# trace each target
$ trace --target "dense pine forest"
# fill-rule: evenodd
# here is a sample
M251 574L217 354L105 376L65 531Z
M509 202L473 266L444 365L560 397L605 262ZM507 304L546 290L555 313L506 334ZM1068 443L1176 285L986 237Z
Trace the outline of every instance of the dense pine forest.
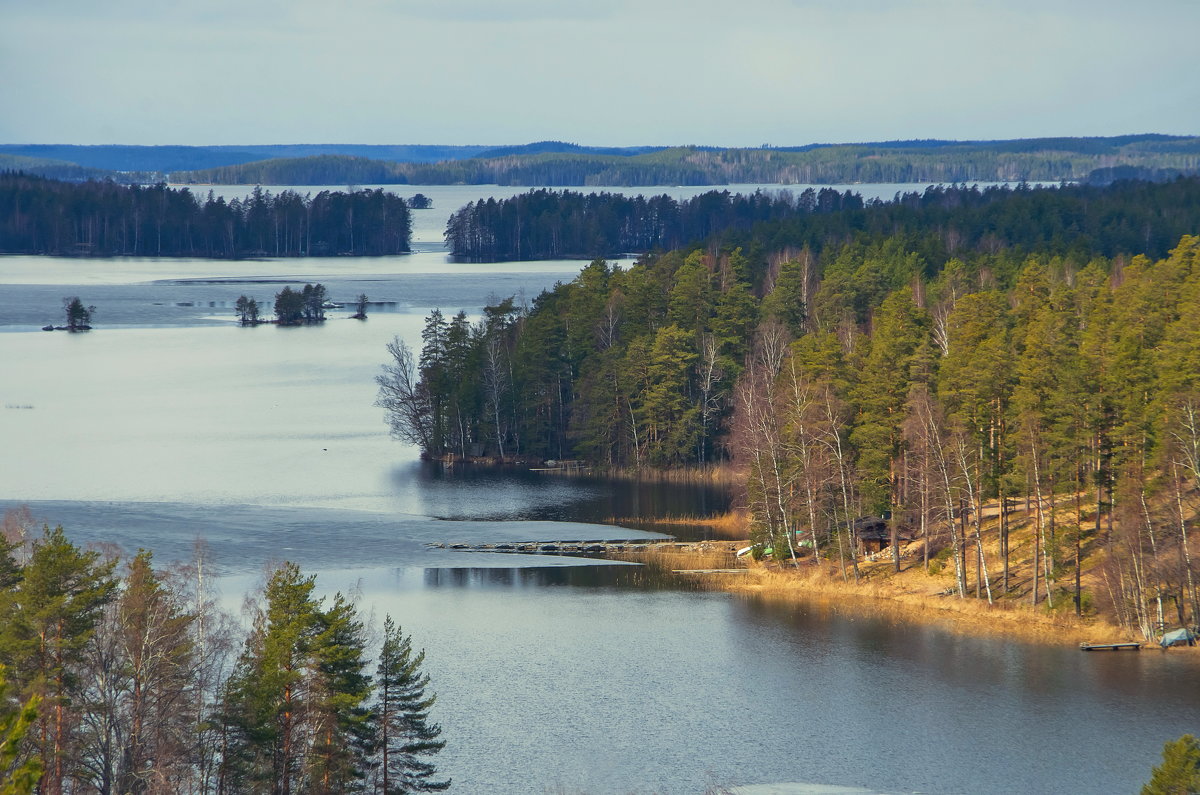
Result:
M405 200L380 190L349 192L322 191L313 197L286 190L276 195L258 188L244 200L227 201L210 195L203 202L186 189L173 189L163 185L125 186L110 182L69 183L9 172L0 174L0 253L45 254L76 256L179 256L219 258L357 255L370 256L403 253L409 251L410 217Z
M309 157L280 158L170 174L176 182L239 184L485 184L551 186L591 185L634 186L757 183L828 184L908 182L941 183L983 181L1076 181L1109 169L1189 173L1200 171L1200 139L1157 135L1137 135L1106 138L1052 138L998 141L901 141L849 144L814 144L794 147L730 148L693 146L632 148L612 150L548 143L479 152L469 157L433 163L401 162L333 154Z
M983 554L983 536L999 534L1000 559L977 565L979 598L1010 591L1007 538L1015 504L1036 520L1031 599L1087 612L1096 600L1124 624L1147 633L1173 609L1182 623L1200 614L1200 601L1187 533L1200 504L1200 238L1178 232L1200 227L1195 180L1161 186L1130 184L1107 190L1015 191L998 199L963 190L935 191L885 206L833 211L817 235L804 215L764 224L644 258L626 270L598 260L524 307L507 300L486 308L478 320L434 312L427 320L419 353L396 341L379 387L396 435L419 444L428 456L579 458L608 469L692 468L730 462L741 475L756 537L781 555L803 544L856 565L846 554L857 518L886 516L894 533L931 539L926 555L947 551L960 596L968 592L967 566ZM1103 547L1105 593L1085 593L1079 586L1081 560Z
M1200 209L1200 178L1187 178L1160 184L1126 180L1109 187L1070 185L1057 188L933 186L920 193L898 194L892 201L864 200L854 192L809 188L798 194L783 190L746 195L714 190L680 202L666 195L648 197L540 189L506 199L482 199L457 210L447 223L446 238L453 255L466 261L611 257L622 253L673 249L701 240L768 250L805 246L817 254L852 240L868 241L900 236L933 263L964 251L1011 250L1086 256L1137 252L1161 257L1181 235L1191 232Z
M625 253L675 248L732 228L748 229L757 222L786 218L799 213L825 213L864 206L860 195L823 188L818 192L808 188L798 198L785 191L777 193L731 194L727 191L711 191L682 202L665 195L648 197L605 193L596 194L540 189L507 199L480 199L457 210L448 221L445 238L454 258L476 262L574 257L583 258L610 257Z
M404 793L446 790L431 759L444 745L439 726L428 717L435 700L423 667L424 655L389 617L377 642L353 601L341 594L318 599L315 580L290 563L277 567L251 601L248 631L217 607L202 546L187 564L159 568L146 550L130 558L73 545L60 528L35 531L27 509L17 509L4 515L0 550L0 787L4 792L187 793Z

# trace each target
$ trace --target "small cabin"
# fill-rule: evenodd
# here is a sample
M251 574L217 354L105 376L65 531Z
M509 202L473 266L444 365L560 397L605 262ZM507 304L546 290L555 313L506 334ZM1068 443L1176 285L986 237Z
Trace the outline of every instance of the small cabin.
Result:
M855 520L852 526L859 553L868 555L880 552L890 547L892 538L892 531L887 519L876 516L867 516ZM911 540L911 535L902 526L898 531L898 539L903 542Z

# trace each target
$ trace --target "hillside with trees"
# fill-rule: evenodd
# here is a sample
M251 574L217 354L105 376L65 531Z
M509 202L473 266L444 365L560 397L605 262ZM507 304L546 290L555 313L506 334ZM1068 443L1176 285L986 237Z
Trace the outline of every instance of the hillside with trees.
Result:
M1096 229L1118 232L1133 220L1103 209L1101 226L1089 227L1089 212L1037 212L962 236L942 213L914 214L900 234L828 234L808 239L790 237L789 220L761 224L754 231L645 257L626 270L598 260L524 307L507 300L485 308L480 319L432 313L417 352L396 341L379 384L395 435L420 445L429 457L581 459L609 471L733 466L742 482L756 540L784 556L801 540L851 566L855 520L871 515L888 517L893 532L930 540L925 549L955 567L954 591L983 598L1012 593L1085 612L1102 601L1108 614L1149 636L1166 611L1177 611L1181 624L1200 614L1200 600L1188 537L1200 505L1200 237L1183 235L1161 253L1154 247L1165 229L1200 228L1197 205L1169 198L1197 188L1182 182L1166 186L1127 186L1127 207L1137 208L1134 243L1113 243ZM1031 570L1019 587L1010 576L1009 532L1017 524L1034 538ZM1081 590L1082 561L1098 554L1090 575L1107 583L1102 593ZM830 213L830 230L837 228L868 208ZM1035 192L1032 206L1047 210L1056 192ZM1140 242L1151 256L1121 247ZM1000 551L985 561L988 544Z
M151 182L161 179L161 175L148 172L116 172L104 169L84 166L69 161L22 155L6 154L0 151L0 172L9 171L18 171L32 175L73 182L110 179L121 184L131 184Z
M698 146L610 149L536 145L480 152L474 156L434 163L402 162L337 155L251 162L200 170L172 172L171 180L183 183L256 184L484 184L550 186L594 185L601 186L707 185L742 183L804 184L989 182L994 181L1085 181L1096 169L1133 168L1162 171L1163 176L1200 171L1200 138L1152 135L1103 138L1052 138L1003 141L900 141L853 144L815 144L798 147L727 148Z
M177 256L214 258L328 256L347 254L371 256L405 253L409 248L411 221L406 201L382 190L347 192L322 191L314 196L285 191L275 195L257 188L244 200L208 197L202 201L186 189L172 189L163 184L148 186L124 186L109 182L70 183L10 172L0 174L0 253L43 254L74 256Z

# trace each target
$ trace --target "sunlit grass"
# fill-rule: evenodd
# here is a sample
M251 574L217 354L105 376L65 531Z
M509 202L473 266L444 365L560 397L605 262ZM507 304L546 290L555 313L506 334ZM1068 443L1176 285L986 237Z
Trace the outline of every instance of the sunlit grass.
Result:
M707 527L722 538L735 539L744 539L748 536L749 516L744 510L736 509L716 516L684 515L652 517L611 517L605 520L608 524L623 525L635 525L646 528L650 527L667 529L675 527Z

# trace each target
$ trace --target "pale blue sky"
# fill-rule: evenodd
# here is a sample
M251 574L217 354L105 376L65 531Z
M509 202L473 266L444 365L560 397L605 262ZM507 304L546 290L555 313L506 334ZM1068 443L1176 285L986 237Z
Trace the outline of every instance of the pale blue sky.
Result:
M1200 3L1196 0L725 0L508 0L189 0L0 0L0 143L160 144L339 143L508 144L553 139L593 145L694 144L746 146L921 138L970 139L1138 133L1200 134Z

